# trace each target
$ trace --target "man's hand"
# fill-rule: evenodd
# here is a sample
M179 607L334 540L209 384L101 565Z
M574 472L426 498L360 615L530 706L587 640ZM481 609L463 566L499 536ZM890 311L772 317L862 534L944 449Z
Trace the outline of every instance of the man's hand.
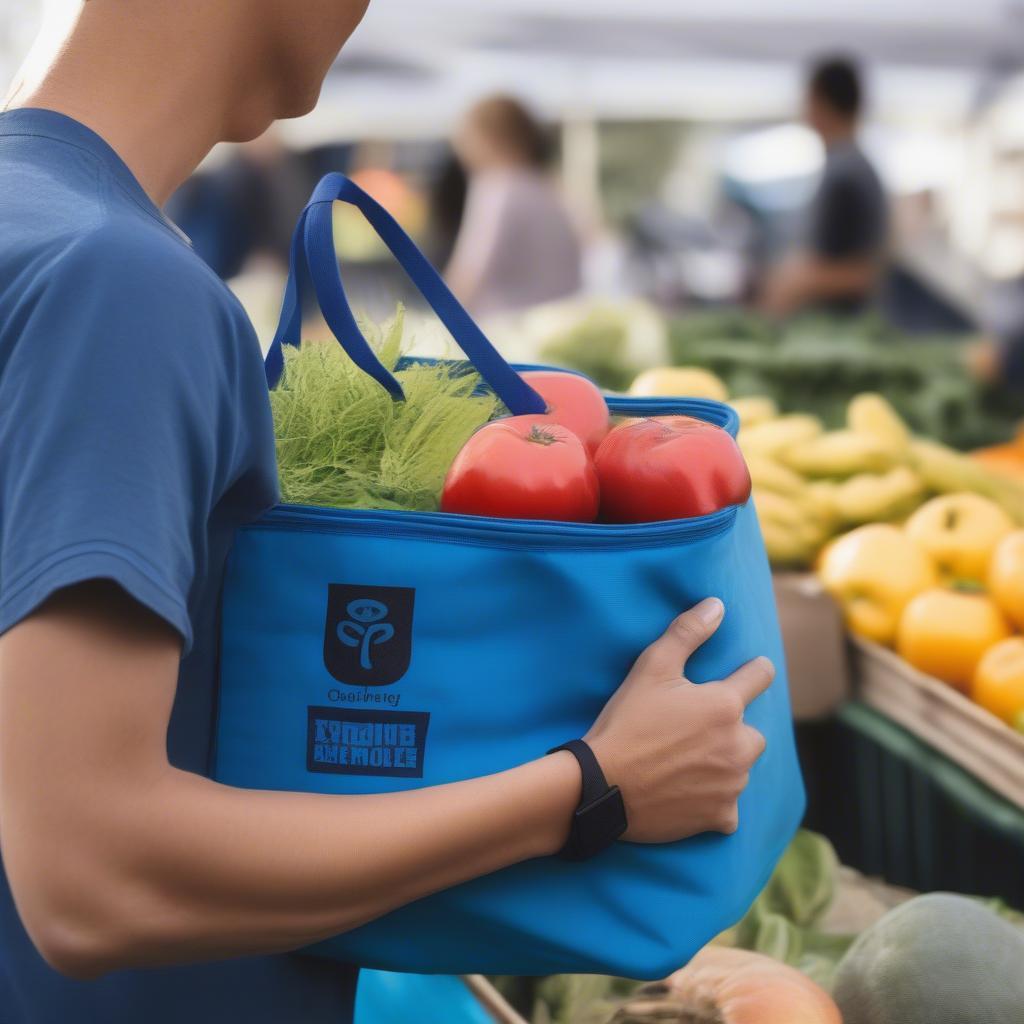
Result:
M173 631L111 584L98 582L64 590L0 639L0 835L4 864L21 918L42 955L63 973L87 978L113 970L291 950L352 928L437 890L561 849L580 796L580 771L572 755L563 751L496 775L418 790L366 797L237 790L171 767L166 754L167 727L177 683L180 643ZM588 736L611 781L622 788L632 826L627 838L651 842L736 825L736 799L764 742L741 722L743 707L768 685L770 671L757 661L723 682L693 686L680 676L685 660L715 629L723 611L719 602L705 603L682 617L645 653Z
M23 923L45 960L63 973L86 978L114 970L290 950L350 929L415 899L525 859L554 853L564 844L580 793L580 769L570 754L561 752L496 775L415 791L359 797L233 789L172 767L167 760L167 728L177 683L181 642L175 632L112 584L97 581L64 590L0 638L0 837L5 870Z
M802 307L825 301L865 297L875 285L882 269L880 259L868 256L839 259L830 259L805 253L798 253L786 258L770 272L762 290L759 303L760 312L772 317L782 318L798 312Z
M723 603L711 597L676 619L664 634L644 652L586 737L610 782L621 788L630 824L625 839L649 843L672 841L706 831L734 832L738 826L738 798L746 786L751 768L766 747L762 735L743 723L744 708L767 689L774 676L773 664L763 657L749 662L723 681L694 685L683 676L687 659L715 632L723 617Z

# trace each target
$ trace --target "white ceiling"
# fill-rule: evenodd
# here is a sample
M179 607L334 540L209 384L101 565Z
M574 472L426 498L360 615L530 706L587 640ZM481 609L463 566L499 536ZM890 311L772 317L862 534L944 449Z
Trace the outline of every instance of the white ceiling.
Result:
M489 0L375 0L351 46L352 53L406 53L410 58L428 61L448 52L469 50L549 52L641 58L707 56L790 58L804 56L824 45L842 45L872 53L882 60L948 66L973 66L993 60L1020 59L1024 53L1024 23L1024 5L1018 0L718 0L713 5L701 0Z
M570 116L754 119L784 116L795 107L803 63L814 53L838 48L861 55L870 70L875 105L887 118L918 123L957 121L985 102L1024 65L1024 0L714 0L474 0L374 0L365 20L330 75L317 113L290 128L295 136L309 140L339 136L437 133L446 129L468 101L486 91L512 88L549 113ZM0 0L0 74L11 74L36 24L43 0Z
M493 89L515 90L549 113L565 116L652 117L746 120L784 116L795 109L803 66L813 54L838 49L858 54L869 68L876 107L892 119L919 123L957 121L984 102L1024 65L1024 0L715 0L485 0L376 0L333 71L317 114L292 129L301 134L433 133L446 128L470 99Z

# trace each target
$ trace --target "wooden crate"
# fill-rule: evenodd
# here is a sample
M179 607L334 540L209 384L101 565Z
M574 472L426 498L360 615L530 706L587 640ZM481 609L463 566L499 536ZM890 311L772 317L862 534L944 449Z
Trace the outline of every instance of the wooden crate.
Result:
M916 670L892 652L868 641L854 637L851 641L857 694L863 702L881 712L970 772L997 793L1024 809L1024 737L955 689Z
M776 573L773 578L776 601L787 661L791 702L796 721L811 721L827 717L849 698L850 690L850 672L845 630L839 608L825 591L817 577L809 573Z

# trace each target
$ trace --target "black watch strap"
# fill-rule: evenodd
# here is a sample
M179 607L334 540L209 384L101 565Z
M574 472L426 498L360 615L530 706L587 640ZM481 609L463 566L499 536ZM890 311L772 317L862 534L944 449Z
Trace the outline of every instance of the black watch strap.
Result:
M609 786L598 761L588 744L582 740L573 740L552 749L549 753L566 750L576 758L582 773L582 790L581 801L574 814L568 840L559 855L565 859L576 861L589 859L609 846L626 831L627 821L624 803L618 786Z

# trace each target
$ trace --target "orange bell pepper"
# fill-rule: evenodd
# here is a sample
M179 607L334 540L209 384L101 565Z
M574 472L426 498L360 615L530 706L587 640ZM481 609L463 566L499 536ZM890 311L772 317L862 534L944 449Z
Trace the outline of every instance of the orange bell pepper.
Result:
M900 620L896 648L899 654L914 667L959 689L966 690L971 683L979 663L990 648L1011 635L1011 628L999 608L986 594L934 588L921 593L906 605Z
M1016 530L1002 539L996 547L989 566L987 588L992 597L1004 613L1018 629L1024 630L1024 530Z
M998 643L987 651L976 668L970 692L972 699L1008 724L1015 725L1020 717L1024 715L1024 636L1013 636Z

